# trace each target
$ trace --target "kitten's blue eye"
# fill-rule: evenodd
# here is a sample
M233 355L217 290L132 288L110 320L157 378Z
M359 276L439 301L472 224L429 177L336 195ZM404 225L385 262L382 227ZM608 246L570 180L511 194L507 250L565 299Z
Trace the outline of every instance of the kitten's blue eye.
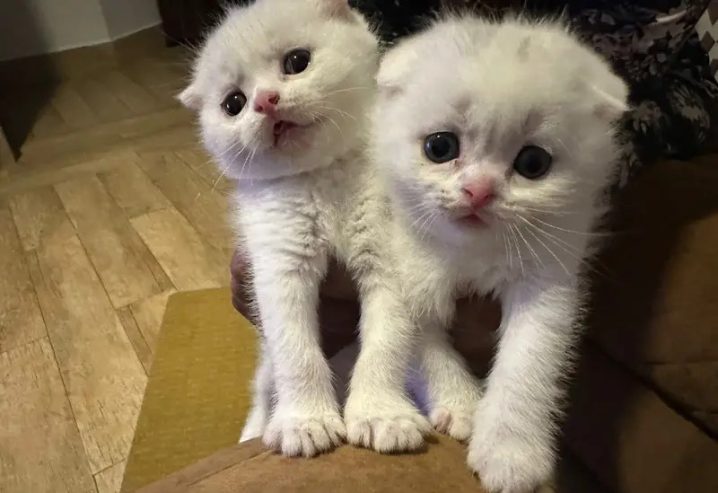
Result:
M290 75L298 74L306 70L311 60L311 55L309 51L305 49L295 49L286 54L283 61L283 69L285 74Z
M552 163L552 156L545 150L536 146L526 146L520 151L513 164L514 169L523 177L532 180L538 179L546 175L550 170Z
M226 114L230 116L235 116L239 114L245 106L247 102L246 96L240 91L236 91L228 95L223 102L222 106Z
M427 136L424 143L424 152L427 158L431 161L438 164L450 161L459 157L460 151L459 139L453 132L439 132Z

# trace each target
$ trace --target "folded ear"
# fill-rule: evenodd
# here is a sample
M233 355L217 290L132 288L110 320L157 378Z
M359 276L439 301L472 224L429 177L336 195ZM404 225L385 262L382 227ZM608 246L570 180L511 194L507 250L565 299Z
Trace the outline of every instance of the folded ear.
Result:
M352 11L348 0L314 0L325 14L332 17L348 20L352 19Z
M194 111L199 111L202 101L200 94L196 87L194 83L192 83L179 94L176 98L186 107Z
M628 100L629 92L629 88L625 81L607 68L603 67L599 74L588 84L596 97L596 101L594 107L594 112L598 117L607 121L615 121L622 117L625 112L629 110Z
M417 54L412 45L411 40L388 51L381 60L377 78L378 87L381 94L390 96L401 92L411 74L417 58Z

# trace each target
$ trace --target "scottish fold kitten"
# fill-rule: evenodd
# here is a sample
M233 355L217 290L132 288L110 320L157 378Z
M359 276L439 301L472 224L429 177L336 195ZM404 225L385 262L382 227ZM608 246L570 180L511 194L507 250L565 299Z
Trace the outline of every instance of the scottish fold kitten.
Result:
M373 169L363 155L368 110L374 102L378 54L377 41L362 18L348 7L346 0L259 0L250 6L230 10L219 27L210 35L196 63L191 84L179 97L186 105L198 111L203 142L225 172L236 179L237 225L250 258L263 338L261 359L255 379L255 402L240 440L263 436L265 444L288 455L313 455L337 445L347 436L352 443L388 452L419 448L429 425L407 397L404 387L413 331L393 273L394 263L388 256L384 242L388 209ZM332 255L345 262L357 282L362 304L361 351L352 376L343 419L332 386L332 374L320 346L317 314L318 290Z
M471 17L444 19L423 33L402 42L385 56L378 75L380 94L373 126L374 151L390 188L398 224L394 234L400 250L413 253L402 257L403 282L423 333L420 362L427 381L432 424L458 438L466 438L473 426L467 462L490 492L529 493L550 478L554 465L557 427L563 380L569 371L585 289L580 276L595 245L593 229L605 210L601 195L614 173L617 153L613 123L626 111L627 88L603 60L583 45L560 24L511 20L495 23ZM474 380L448 342L445 330L452 319L456 296L469 292L495 295L502 303L504 312L495 360L484 390Z

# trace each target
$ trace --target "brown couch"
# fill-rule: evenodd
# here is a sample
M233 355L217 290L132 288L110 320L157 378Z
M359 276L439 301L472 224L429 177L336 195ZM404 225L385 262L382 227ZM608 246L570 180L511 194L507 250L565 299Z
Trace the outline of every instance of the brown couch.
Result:
M572 396L572 405L565 428L567 446L608 486L619 492L718 492L718 295L718 153L687 162L662 162L644 171L618 198L612 223L615 233L595 266L592 309L588 317L589 332Z

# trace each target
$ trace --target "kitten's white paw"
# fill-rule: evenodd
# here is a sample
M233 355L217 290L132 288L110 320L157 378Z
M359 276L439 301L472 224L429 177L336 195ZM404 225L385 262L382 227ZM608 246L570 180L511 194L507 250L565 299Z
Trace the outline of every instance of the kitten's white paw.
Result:
M478 473L482 486L491 493L525 493L550 492L555 457L551 446L541 447L512 432L505 427L491 426L485 429L476 429L471 438L468 456L468 465L474 472Z
M472 406L456 406L442 405L433 409L430 414L430 422L437 431L441 433L446 434L459 441L466 441L470 438L473 427L473 413L475 408Z
M346 430L343 420L338 413L331 412L320 415L302 415L290 413L275 414L270 420L264 433L263 440L266 446L288 456L300 456L311 457L339 446L344 440L346 436Z
M345 410L345 419L347 427L347 438L350 443L357 446L374 449L379 452L388 453L417 450L424 444L424 436L430 433L431 427L429 423L410 402L400 398L388 400L384 399L358 399L350 397Z

